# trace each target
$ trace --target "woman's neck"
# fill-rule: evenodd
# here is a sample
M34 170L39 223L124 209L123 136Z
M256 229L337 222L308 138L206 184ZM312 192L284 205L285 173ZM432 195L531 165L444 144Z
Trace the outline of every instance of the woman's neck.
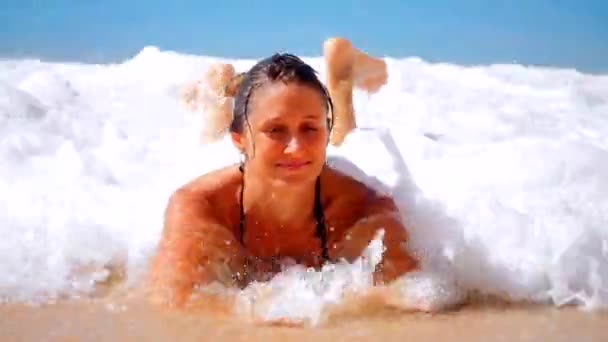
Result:
M313 215L315 196L315 182L299 186L279 186L263 181L256 177L245 172L243 186L243 208L246 215L253 213L255 217L264 220L272 220L273 223L282 225L297 222L304 222Z

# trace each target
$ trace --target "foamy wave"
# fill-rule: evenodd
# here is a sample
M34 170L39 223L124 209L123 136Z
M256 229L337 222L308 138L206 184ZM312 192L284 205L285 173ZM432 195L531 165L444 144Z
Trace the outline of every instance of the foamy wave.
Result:
M444 64L430 64L418 59L388 60L390 75L389 84L371 97L356 92L355 104L361 129L352 134L340 149L330 148L331 164L381 190L391 192L398 201L410 231L412 249L423 259L424 271L403 278L392 304L406 306L425 304L432 308L440 308L472 291L519 300L550 302L556 305L575 303L590 308L608 308L608 179L608 76L584 75L572 70L532 68L516 65L466 67ZM96 284L107 279L116 263L126 267L128 281L138 284L160 235L163 211L170 193L193 176L239 159L228 139L205 147L198 142L202 118L179 107L179 88L202 75L213 58L183 55L149 48L124 63L112 65L61 64L32 61L0 61L0 234L0 298L11 301L43 301L58 297L92 293ZM323 307L343 298L343 288L359 281L365 286L366 272L356 273L353 265L342 265L316 273L294 268L280 275L270 287L269 305L256 307L260 315L272 320L282 316L320 320ZM307 61L324 74L322 59L310 57ZM232 60L240 71L252 64L252 60Z
M395 307L401 310L435 312L460 303L465 299L466 292L456 283L453 271L440 273L429 270L421 270L407 274L387 286L377 287L373 286L373 272L381 259L384 248L382 242L383 232L381 229L360 257L352 263L344 261L326 265L319 271L299 265L289 266L268 282L253 283L241 291L227 291L223 288L206 287L203 292L212 289L226 295L235 297L235 311L244 318L255 321L296 323L316 326L343 312L366 314L378 306L385 306Z

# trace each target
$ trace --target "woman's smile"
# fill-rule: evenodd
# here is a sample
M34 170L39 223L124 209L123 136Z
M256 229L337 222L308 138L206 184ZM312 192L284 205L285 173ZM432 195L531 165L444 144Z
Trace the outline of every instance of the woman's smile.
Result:
M282 161L277 163L276 165L280 168L286 169L292 171L300 170L306 166L311 164L311 162L310 161L300 160L289 160L287 161Z

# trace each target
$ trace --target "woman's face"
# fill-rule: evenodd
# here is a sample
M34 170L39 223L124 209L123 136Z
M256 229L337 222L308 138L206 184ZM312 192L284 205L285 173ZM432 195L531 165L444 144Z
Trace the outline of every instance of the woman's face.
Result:
M232 133L232 139L236 146L245 154L247 171L271 181L278 185L285 184L307 183L314 180L320 173L326 159L326 149L329 137L329 130L327 126L326 102L318 91L309 86L291 82L286 84L282 82L275 82L256 89L248 106L247 120L244 124L242 134Z

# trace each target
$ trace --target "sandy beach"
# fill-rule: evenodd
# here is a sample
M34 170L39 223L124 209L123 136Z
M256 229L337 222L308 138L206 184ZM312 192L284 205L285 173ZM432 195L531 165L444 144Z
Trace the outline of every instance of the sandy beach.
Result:
M546 341L606 341L608 337L608 314L604 312L587 312L574 307L560 308L546 306L498 303L494 301L471 303L455 309L435 314L401 312L391 309L344 310L334 315L319 326L286 326L246 322L230 316L207 313L170 310L149 304L141 299L118 300L107 298L64 301L37 307L20 304L7 304L0 306L0 327L2 341L223 341L303 341L311 339L315 341Z

